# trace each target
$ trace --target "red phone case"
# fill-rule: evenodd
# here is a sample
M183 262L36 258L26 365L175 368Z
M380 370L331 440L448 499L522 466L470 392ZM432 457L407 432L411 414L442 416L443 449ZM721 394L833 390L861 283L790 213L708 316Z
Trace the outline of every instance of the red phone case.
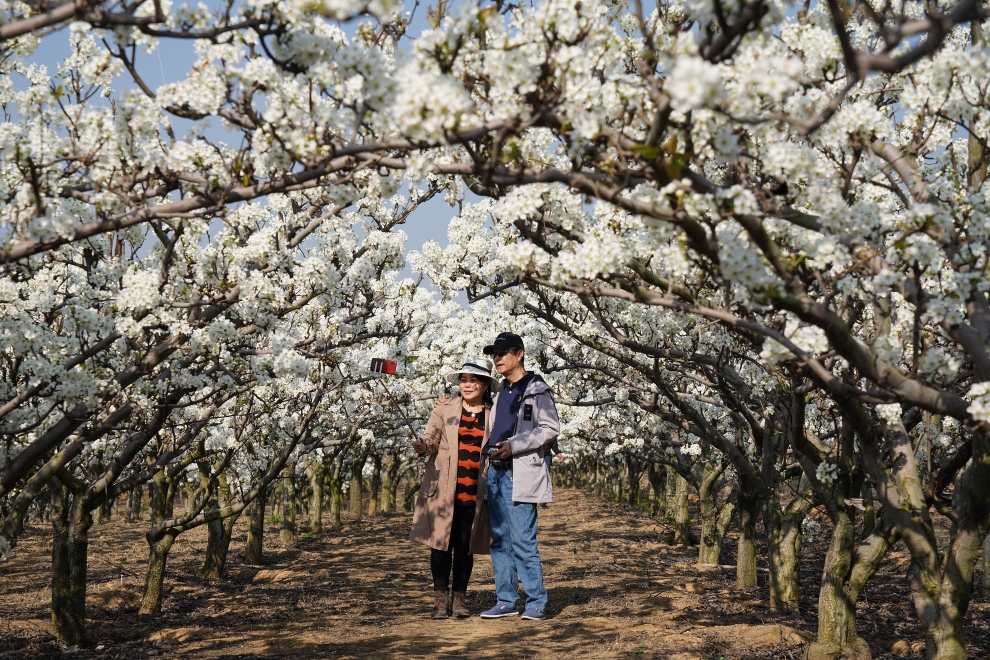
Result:
M394 375L396 373L397 363L396 361L377 358L373 358L371 364L371 370L373 373L380 374Z

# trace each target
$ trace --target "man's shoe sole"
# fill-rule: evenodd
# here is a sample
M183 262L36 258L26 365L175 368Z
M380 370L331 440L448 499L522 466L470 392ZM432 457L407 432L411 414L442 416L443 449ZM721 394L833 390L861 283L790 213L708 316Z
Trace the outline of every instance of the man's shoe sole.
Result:
M483 613L479 616L482 618L489 619L501 618L509 616L520 615L517 611L513 612L508 612L501 614L489 614Z

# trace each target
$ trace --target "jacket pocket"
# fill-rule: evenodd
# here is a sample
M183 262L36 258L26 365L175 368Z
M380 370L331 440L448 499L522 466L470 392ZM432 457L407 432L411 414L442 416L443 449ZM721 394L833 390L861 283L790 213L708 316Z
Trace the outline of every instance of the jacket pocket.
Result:
M425 497L433 497L437 492L442 475L442 471L436 464L436 455L433 455L427 464L424 477L422 492Z
M433 497L437 493L439 484L439 477L428 481L424 490L424 495L427 497Z

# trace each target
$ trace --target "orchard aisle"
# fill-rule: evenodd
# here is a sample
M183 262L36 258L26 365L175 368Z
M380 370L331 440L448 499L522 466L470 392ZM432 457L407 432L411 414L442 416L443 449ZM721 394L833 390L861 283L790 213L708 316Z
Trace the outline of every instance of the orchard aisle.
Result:
M90 551L89 647L77 657L380 657L510 657L514 658L647 657L679 659L799 657L801 638L808 639L815 619L774 619L758 595L731 590L732 572L699 573L695 567L696 549L662 545L657 522L630 509L604 503L581 491L558 491L558 502L541 512L540 540L551 598L549 621L541 622L472 619L432 621L427 616L432 603L427 550L406 540L411 516L397 513L345 523L343 529L301 538L290 549L279 546L277 525L266 530L266 565L254 568L240 563L246 527L238 521L225 582L202 580L197 574L205 544L205 527L179 538L170 560L163 614L147 621L136 616L147 553L140 524L96 526ZM47 525L34 525L11 561L0 566L0 658L63 657L50 633L48 595L50 538ZM474 613L494 603L490 560L478 558L468 604ZM701 585L705 593L690 593L684 588L690 582Z

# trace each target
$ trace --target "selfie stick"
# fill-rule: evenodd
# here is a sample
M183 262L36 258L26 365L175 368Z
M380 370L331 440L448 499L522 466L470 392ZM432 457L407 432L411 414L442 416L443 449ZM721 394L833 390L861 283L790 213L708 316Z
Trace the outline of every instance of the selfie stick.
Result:
M396 362L391 360L385 360L376 358L372 360L372 371L376 379L381 379L383 388L386 394L398 411L404 422L411 432L414 441L418 441L419 438L409 419L405 415L402 407L392 394L390 390L383 380L383 376L388 375L394 375L396 372Z

